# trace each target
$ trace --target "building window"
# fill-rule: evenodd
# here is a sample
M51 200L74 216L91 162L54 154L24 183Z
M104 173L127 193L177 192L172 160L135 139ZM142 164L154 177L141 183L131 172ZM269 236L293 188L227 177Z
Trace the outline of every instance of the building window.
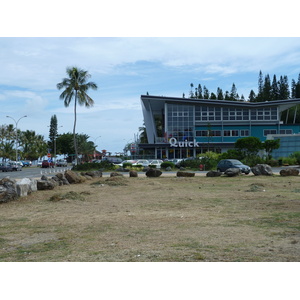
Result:
M264 130L264 136L267 136L269 134L277 134L277 130L271 129L267 129L269 130Z
M223 136L226 137L234 137L239 136L239 131L237 130L224 130L223 132Z
M240 130L240 136L243 137L248 137L249 135L249 130Z
M167 119L167 125L166 127L168 135L168 138L174 137L179 141L193 141L194 137L194 107L189 105L167 104L167 112L168 110Z
M292 129L282 129L278 132L281 134L292 134L293 133Z

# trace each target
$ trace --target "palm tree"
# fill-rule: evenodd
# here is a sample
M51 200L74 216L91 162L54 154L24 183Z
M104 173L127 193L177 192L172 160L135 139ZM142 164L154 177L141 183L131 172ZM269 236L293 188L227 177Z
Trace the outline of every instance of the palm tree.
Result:
M63 78L62 82L57 84L57 88L60 90L64 88L64 90L60 96L60 99L65 101L64 102L65 107L68 107L74 97L74 117L73 136L76 164L78 161L78 152L76 140L76 122L77 118L76 113L77 101L79 105L89 107L93 106L94 102L92 98L88 96L86 92L90 89L97 90L97 85L93 82L87 82L87 79L92 76L87 71L83 70L76 67L69 67L65 70L69 78Z

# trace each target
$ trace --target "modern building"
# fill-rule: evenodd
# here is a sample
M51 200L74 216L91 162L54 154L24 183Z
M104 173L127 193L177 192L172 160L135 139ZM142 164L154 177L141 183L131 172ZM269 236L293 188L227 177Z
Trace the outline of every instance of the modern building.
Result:
M300 134L300 123L296 121L296 111L294 108L294 116L287 118L289 109L300 104L300 99L294 99L259 102L235 101L183 98L142 95L141 102L148 143L139 143L139 150L143 152L145 156L160 158L177 158L194 157L209 150L221 153L234 148L234 144L238 138L253 136L258 137L262 142L278 134L283 142L283 137L292 140L295 134ZM293 146L289 151L300 151L299 143ZM286 119L283 118L283 112L285 112ZM286 152L279 152L284 156Z

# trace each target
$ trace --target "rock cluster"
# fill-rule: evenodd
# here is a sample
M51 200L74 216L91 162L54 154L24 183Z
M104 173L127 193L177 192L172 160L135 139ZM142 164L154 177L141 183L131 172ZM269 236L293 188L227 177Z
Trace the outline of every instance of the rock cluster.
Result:
M48 176L43 175L40 180L25 178L17 182L16 180L6 177L0 180L0 203L3 203L15 200L19 197L26 196L31 193L38 190L51 190L60 185L66 185L79 183L83 182L89 178L98 177L102 177L102 172L98 171L92 172L88 172L79 174L70 170L63 173L58 173L51 178L46 177Z

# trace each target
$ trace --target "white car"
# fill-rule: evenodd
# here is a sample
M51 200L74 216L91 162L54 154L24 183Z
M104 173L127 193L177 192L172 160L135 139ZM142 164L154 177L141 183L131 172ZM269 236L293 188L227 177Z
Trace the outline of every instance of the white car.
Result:
M144 167L148 167L150 162L147 160L137 160L133 165L133 166L142 165Z
M66 167L68 165L66 160L64 159L58 159L56 162L56 166L59 167Z
M136 161L137 160L125 160L120 163L116 165L118 165L122 167L123 167L123 164L126 163L134 164Z
M161 160L154 160L150 161L149 165L155 165L157 169L160 169L161 168L161 164L164 162Z

